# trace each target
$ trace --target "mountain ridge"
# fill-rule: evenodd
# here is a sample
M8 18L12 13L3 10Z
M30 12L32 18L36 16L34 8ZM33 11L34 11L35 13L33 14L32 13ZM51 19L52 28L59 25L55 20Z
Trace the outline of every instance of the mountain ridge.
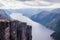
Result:
M58 8L59 9L54 9L49 12L47 11L45 14L43 10L41 13L40 13L32 16L31 18L32 20L42 24L43 26L44 24L47 28L47 24L48 26L53 20L58 18L59 20L60 14L60 9ZM58 12L58 10L59 10L59 11ZM44 15L45 15L45 16L44 17Z

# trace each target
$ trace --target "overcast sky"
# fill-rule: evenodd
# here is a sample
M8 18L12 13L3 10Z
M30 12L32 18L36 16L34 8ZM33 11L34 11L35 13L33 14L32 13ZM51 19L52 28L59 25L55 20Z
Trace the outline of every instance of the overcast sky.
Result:
M17 9L22 8L60 8L60 0L36 0L30 1L26 0L22 1L16 0L18 1L14 0L0 0L0 8L4 8L2 9L7 8L13 8L11 9L19 8ZM2 6L1 7L1 5L2 5Z
M45 1L55 3L60 3L60 0L42 0Z

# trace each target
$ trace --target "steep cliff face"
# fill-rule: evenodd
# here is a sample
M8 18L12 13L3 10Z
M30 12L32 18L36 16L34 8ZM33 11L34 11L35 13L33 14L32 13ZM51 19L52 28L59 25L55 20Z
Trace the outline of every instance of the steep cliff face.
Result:
M32 40L32 28L29 24L28 26L26 22L21 22L17 20L10 19L10 17L6 14L4 10L0 10L0 40Z
M26 23L15 20L11 21L7 22L9 21L0 21L0 40L32 40L32 31L30 30L32 30L31 26L27 25Z
M9 22L11 23L11 29L13 30L11 32L12 32L11 35L13 36L12 34L15 34L13 33L14 31L15 30L16 34L17 34L17 37L14 36L15 38L17 38L17 40L32 40L32 27L31 26L27 25L27 23L24 22L21 22L16 20L14 21ZM15 29L14 29L15 28ZM13 39L12 39L13 40Z

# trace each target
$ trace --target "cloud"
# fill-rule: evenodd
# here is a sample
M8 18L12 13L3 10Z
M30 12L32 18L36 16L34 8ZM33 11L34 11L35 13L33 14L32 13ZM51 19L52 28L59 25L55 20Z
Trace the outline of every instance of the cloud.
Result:
M24 2L24 4L34 6L48 6L53 5L49 2L43 1L28 1Z
M50 0L43 0L39 1L41 0L31 1L27 1L23 2L19 1L6 1L0 0L0 2L5 6L0 7L0 8L7 9L20 9L24 8L22 9L27 8L60 8L60 3L54 3L54 0L53 1L53 2L48 1Z
M17 0L20 1L44 1L53 2L57 3L60 2L60 0Z
M41 1L46 1L54 3L60 3L60 0L43 0Z

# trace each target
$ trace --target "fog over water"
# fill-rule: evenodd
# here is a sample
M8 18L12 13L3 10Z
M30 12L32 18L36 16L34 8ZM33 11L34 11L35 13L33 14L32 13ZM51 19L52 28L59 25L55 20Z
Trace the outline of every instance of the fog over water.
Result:
M12 13L10 16L14 19L24 22L28 23L27 24L32 26L32 40L52 40L52 38L50 36L54 31L51 30L46 28L42 25L33 21L27 17L22 15L23 14L16 13Z

